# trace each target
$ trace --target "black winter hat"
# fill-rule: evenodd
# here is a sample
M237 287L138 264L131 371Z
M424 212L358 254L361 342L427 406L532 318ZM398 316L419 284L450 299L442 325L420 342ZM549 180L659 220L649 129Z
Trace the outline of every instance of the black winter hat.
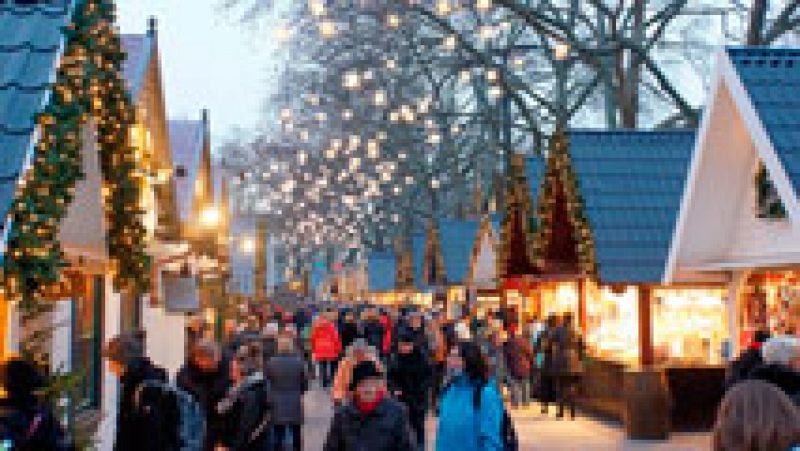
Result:
M366 379L373 378L383 378L383 373L378 368L375 362L371 360L366 360L357 364L352 371L352 376L350 384L350 390L355 390L359 383Z

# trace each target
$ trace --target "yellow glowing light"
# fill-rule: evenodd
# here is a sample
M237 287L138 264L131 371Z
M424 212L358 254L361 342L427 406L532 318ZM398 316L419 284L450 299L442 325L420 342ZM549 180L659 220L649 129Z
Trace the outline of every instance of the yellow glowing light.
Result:
M476 8L481 11L485 11L489 9L490 8L492 4L491 0L476 0Z
M325 7L324 0L309 0L308 5L310 11L313 15L317 17L321 16L325 14Z
M209 227L213 227L218 225L220 221L220 213L218 209L214 206L206 206L201 212L200 218L200 222L202 226Z
M337 27L335 22L326 19L319 23L319 32L323 37L328 38L335 36L337 33Z
M243 253L250 254L255 252L256 244L255 240L251 237L243 237L240 242L240 249Z
M570 49L569 44L563 43L557 43L554 48L554 55L555 59L561 61L567 59L569 55Z
M391 14L387 16L387 25L391 28L398 28L401 22L400 17L394 14Z
M457 40L455 36L451 35L445 38L443 44L446 49L451 50L455 49L457 44Z

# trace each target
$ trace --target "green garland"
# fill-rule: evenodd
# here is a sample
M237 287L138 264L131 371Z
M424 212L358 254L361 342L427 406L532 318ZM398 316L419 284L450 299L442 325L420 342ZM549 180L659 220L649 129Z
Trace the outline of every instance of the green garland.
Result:
M556 207L556 195L560 185L565 197L567 213L573 236L577 245L576 253L578 258L578 271L584 275L596 275L596 269L595 248L590 226L584 210L584 203L580 194L568 151L569 145L566 133L560 126L551 138L547 159L546 168L538 205L538 226L534 239L534 254L542 268L546 257L546 252L553 230L553 213Z
M34 315L47 309L49 303L43 302L43 290L59 281L60 272L67 264L57 237L60 223L66 215L68 206L73 199L76 183L84 177L81 167L81 128L92 121L96 127L104 185L103 189L106 215L108 252L115 266L115 283L118 289L146 290L148 283L147 259L144 241L145 231L138 205L141 182L136 173L135 151L129 144L129 133L134 120L134 110L128 98L121 73L124 55L114 28L114 5L112 0L84 0L78 2L70 23L64 30L66 44L50 102L37 117L40 135L34 151L33 165L25 174L11 211L12 226L9 231L7 257L5 261L5 290L11 300L20 300L23 314Z

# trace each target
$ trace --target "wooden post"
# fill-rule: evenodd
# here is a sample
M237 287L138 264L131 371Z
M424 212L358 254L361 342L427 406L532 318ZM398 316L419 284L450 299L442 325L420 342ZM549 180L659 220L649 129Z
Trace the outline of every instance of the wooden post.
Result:
M639 340L640 362L641 366L652 365L654 362L654 358L652 334L652 312L651 308L652 292L652 288L648 286L638 286L639 300Z
M586 294L587 288L587 282L585 278L580 278L578 281L578 324L580 328L581 335L585 337L587 333L587 310L586 306L587 298Z

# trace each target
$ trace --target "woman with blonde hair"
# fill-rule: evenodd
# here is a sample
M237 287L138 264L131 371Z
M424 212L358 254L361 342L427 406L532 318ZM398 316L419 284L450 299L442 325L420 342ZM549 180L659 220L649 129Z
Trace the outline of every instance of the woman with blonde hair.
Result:
M714 451L788 451L800 445L800 411L790 398L775 385L757 380L748 380L735 385L729 390L720 405L712 437Z

